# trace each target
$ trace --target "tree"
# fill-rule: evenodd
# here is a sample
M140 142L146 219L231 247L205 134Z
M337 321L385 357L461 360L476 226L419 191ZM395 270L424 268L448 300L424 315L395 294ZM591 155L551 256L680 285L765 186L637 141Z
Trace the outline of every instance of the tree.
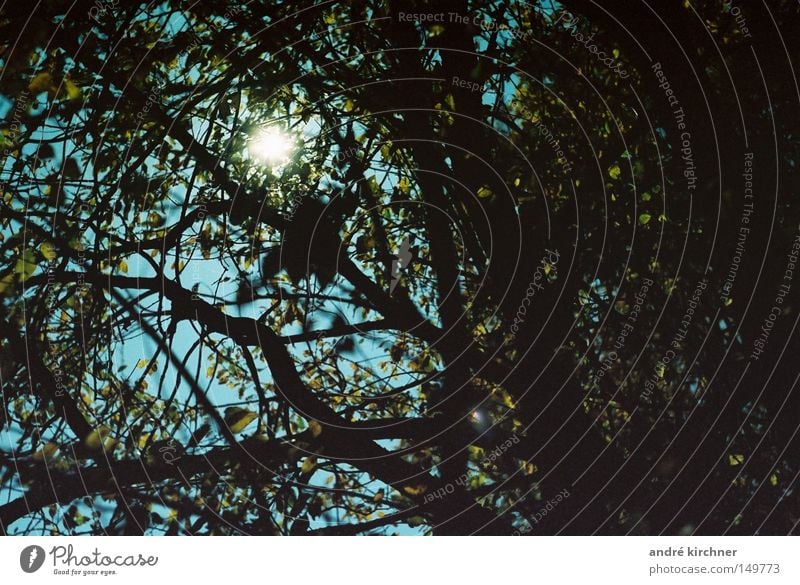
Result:
M795 363L797 212L790 195L796 190L796 82L790 56L797 53L797 5L789 1L745 9L721 2L590 2L356 1L318 5L300 2L183 3L51 2L31 14L26 6L5 7L0 24L3 40L2 291L2 420L0 523L5 533L232 534L788 533L797 530L797 370Z

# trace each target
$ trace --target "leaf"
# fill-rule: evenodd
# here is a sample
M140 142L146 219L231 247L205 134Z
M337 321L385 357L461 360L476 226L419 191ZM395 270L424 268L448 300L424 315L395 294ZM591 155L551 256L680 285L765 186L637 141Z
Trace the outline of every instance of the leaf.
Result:
M139 438L137 442L137 445L140 450L144 449L147 445L150 437L150 433L143 433Z
M82 92L80 88L76 85L67 77L64 81L64 85L67 95L68 99L72 101L80 99L82 96Z
M621 170L619 166L618 165L614 165L608 169L608 173L611 178L616 180L617 178L618 180L621 175Z
M46 91L51 94L54 93L55 89L53 85L51 73L44 72L36 75L31 81L28 86L28 90L33 93L36 94Z
M406 177L402 177L399 181L397 186L398 186L399 191L405 195L408 195L410 191L410 183Z
M137 362L135 367L138 369L142 369L146 367L148 363L149 363L147 359L139 359Z
M33 274L36 269L36 259L35 254L31 249L26 249L23 253L21 258L16 262L14 273L20 276L20 280L24 282L26 280Z
M152 211L148 214L147 223L152 227L160 227L164 225L166 221L166 218L157 212Z
M481 186L477 191L477 194L479 198L485 198L489 197L493 194L492 190L485 186Z
M32 455L33 460L38 461L44 461L51 458L58 452L60 448L56 443L48 442Z
M308 427L313 437L319 437L322 432L322 426L317 420L312 420L308 423Z
M411 527L421 526L426 524L425 518L421 516L414 516L409 518L406 523Z
M257 416L257 414L249 410L239 407L228 407L225 411L224 419L229 428L230 431L235 434L243 431Z
M94 451L99 450L105 446L104 444L110 433L111 432L109 428L104 426L100 426L88 434L84 441L87 448Z
M743 463L745 459L744 455L740 454L736 454L736 455L729 454L729 465L733 466L737 466Z
M55 154L53 147L48 143L41 143L37 150L36 156L41 160L45 160L54 158Z
M5 292L14 282L14 278L13 274L6 274L0 281L0 293Z
M382 501L385 495L385 490L381 489L373 496L372 501L376 503L377 503Z
M417 496L423 494L427 490L427 486L423 484L418 484L413 486L411 485L407 485L403 487L403 491L408 494L412 496Z
M639 223L642 225L646 225L651 219L651 215L647 213L644 213L639 216Z
M45 242L40 245L40 251L42 255L46 260L50 261L54 260L57 256L55 245L51 242Z
M81 175L80 168L78 163L75 158L70 157L65 160L62 170L64 177L69 178L79 178Z
M303 463L301 467L301 473L307 474L313 471L316 467L316 457L310 456L305 458Z
M128 272L128 266L127 262L123 259L121 259L118 264L118 268L121 272L126 273Z

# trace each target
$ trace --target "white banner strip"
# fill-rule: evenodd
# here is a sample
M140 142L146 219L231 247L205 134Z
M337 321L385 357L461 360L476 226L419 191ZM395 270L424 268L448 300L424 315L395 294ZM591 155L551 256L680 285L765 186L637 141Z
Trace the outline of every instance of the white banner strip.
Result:
M168 583L180 579L202 579L202 583L247 583L256 576L258 583L287 583L336 585L429 583L443 579L445 583L553 583L574 582L626 584L715 583L800 583L798 540L790 537L443 537L325 537L193 537L54 537L50 538L8 537L0 539L0 569L4 583L99 582L119 584Z

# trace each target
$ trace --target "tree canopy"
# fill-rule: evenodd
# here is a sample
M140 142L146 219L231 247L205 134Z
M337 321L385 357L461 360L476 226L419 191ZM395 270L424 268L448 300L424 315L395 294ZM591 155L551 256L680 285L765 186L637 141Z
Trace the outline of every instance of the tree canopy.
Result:
M509 2L492 0L131 2L54 0L36 5L6 2L1 8L0 163L0 531L11 534L784 534L796 532L800 520L797 341L800 235L797 203L799 4L786 0L758 4L717 0Z

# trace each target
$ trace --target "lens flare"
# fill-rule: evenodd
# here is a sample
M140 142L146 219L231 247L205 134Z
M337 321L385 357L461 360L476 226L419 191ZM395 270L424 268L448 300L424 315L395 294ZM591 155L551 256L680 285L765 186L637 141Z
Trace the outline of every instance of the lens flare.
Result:
M248 151L251 156L265 163L272 165L281 164L287 162L295 147L293 140L290 136L283 132L273 129L263 129L256 134L250 141L248 145Z

